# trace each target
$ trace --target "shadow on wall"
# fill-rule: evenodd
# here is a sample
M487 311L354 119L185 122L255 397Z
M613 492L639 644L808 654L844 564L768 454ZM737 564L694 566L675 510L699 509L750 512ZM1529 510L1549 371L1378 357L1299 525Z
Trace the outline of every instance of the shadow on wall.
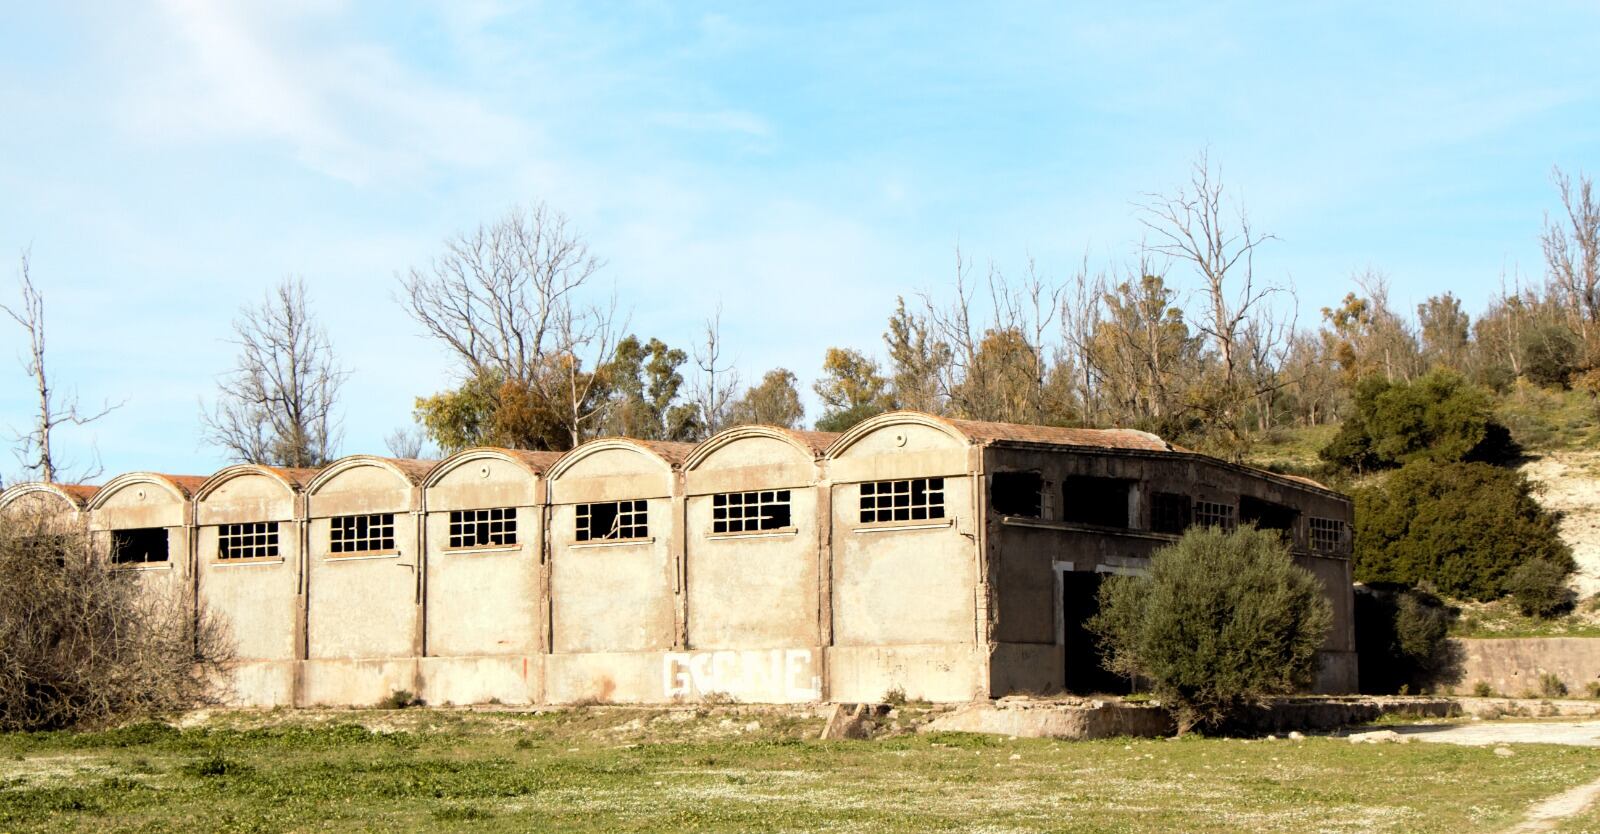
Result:
M1447 690L1459 683L1463 675L1464 655L1460 645L1448 638L1448 629L1452 614L1448 606L1437 596L1420 589L1385 586L1366 586L1357 584L1354 596L1355 631L1360 692L1368 694L1414 694Z

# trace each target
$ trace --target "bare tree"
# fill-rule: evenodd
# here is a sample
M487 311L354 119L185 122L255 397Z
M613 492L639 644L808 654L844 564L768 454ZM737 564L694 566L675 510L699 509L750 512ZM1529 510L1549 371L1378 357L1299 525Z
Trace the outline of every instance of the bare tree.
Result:
M1591 179L1580 174L1575 185L1569 176L1558 168L1553 173L1566 217L1564 223L1546 217L1542 243L1550 278L1574 320L1574 327L1585 347L1592 352L1600 352L1600 334L1595 331L1600 325L1600 203L1595 200Z
M106 402L99 411L91 413L80 412L76 394L62 395L53 388L47 369L46 352L45 310L43 297L31 281L29 252L25 251L21 254L19 279L21 302L19 309L0 304L0 309L21 326L28 336L29 352L21 364L33 382L38 411L31 431L14 433L18 459L31 476L46 482L56 482L61 472L57 451L53 445L55 429L65 425L82 426L100 419L123 404ZM90 479L100 472L97 464L74 479Z
M235 344L240 348L235 367L219 380L219 396L213 408L201 410L204 438L241 461L288 467L317 467L332 459L339 431L334 412L339 391L348 374L338 366L326 333L309 310L303 279L287 277L257 306L246 305L234 322Z
M720 334L721 309L719 305L714 315L705 322L705 342L694 350L694 359L699 370L692 395L705 432L709 437L729 425L729 410L739 386L738 375L731 362L722 364L723 345Z
M408 427L397 427L386 436L385 440L386 448L392 457L403 459L417 459L423 457L424 450L427 446L427 436L422 427L413 425Z
M401 277L402 301L409 315L456 356L469 378L493 379L535 396L538 406L560 416L573 445L594 434L608 406L601 367L612 357L617 332L615 298L606 305L584 303L582 296L601 265L565 215L540 202L528 210L514 209L500 220L447 239L444 253L424 268L414 268Z

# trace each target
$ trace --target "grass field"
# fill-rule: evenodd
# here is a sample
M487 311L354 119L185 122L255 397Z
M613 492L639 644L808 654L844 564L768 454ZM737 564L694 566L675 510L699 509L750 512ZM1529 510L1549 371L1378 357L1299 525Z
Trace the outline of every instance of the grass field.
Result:
M1600 757L1593 750L1522 745L1511 758L1482 749L1429 744L1353 745L1339 739L1274 740L1123 740L1074 743L950 734L839 742L813 741L822 721L753 707L725 707L706 713L600 708L534 715L445 711L226 714L185 730L154 723L100 733L0 735L0 832L63 831L650 831L1451 832L1496 832L1517 822L1530 803L1600 776Z

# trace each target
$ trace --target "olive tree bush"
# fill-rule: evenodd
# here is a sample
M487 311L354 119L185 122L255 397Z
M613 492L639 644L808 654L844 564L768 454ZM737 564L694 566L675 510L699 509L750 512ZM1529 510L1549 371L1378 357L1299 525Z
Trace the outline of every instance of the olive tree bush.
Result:
M86 529L52 515L13 511L0 518L0 731L102 726L125 719L181 710L212 701L215 683L232 655L231 639L222 623L205 611L195 612L182 599L141 591L134 575L110 569Z
M1316 654L1332 624L1332 611L1318 578L1294 564L1278 532L1245 527L1227 533L1219 528L1193 528L1178 541L1155 552L1147 576L1112 577L1101 587L1100 610L1088 626L1102 640L1108 670L1146 680L1154 694L1174 707L1180 732L1218 729L1243 708L1268 695L1290 693L1309 686L1317 669Z

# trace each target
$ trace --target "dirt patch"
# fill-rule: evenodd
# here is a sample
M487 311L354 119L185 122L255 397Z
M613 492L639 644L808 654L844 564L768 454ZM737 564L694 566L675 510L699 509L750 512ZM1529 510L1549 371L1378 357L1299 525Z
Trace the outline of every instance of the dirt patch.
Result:
M1573 582L1580 596L1587 597L1600 593L1600 451L1550 451L1522 466L1521 470L1529 479L1542 484L1544 488L1538 499L1542 506L1563 513L1559 533L1571 548L1579 567Z

